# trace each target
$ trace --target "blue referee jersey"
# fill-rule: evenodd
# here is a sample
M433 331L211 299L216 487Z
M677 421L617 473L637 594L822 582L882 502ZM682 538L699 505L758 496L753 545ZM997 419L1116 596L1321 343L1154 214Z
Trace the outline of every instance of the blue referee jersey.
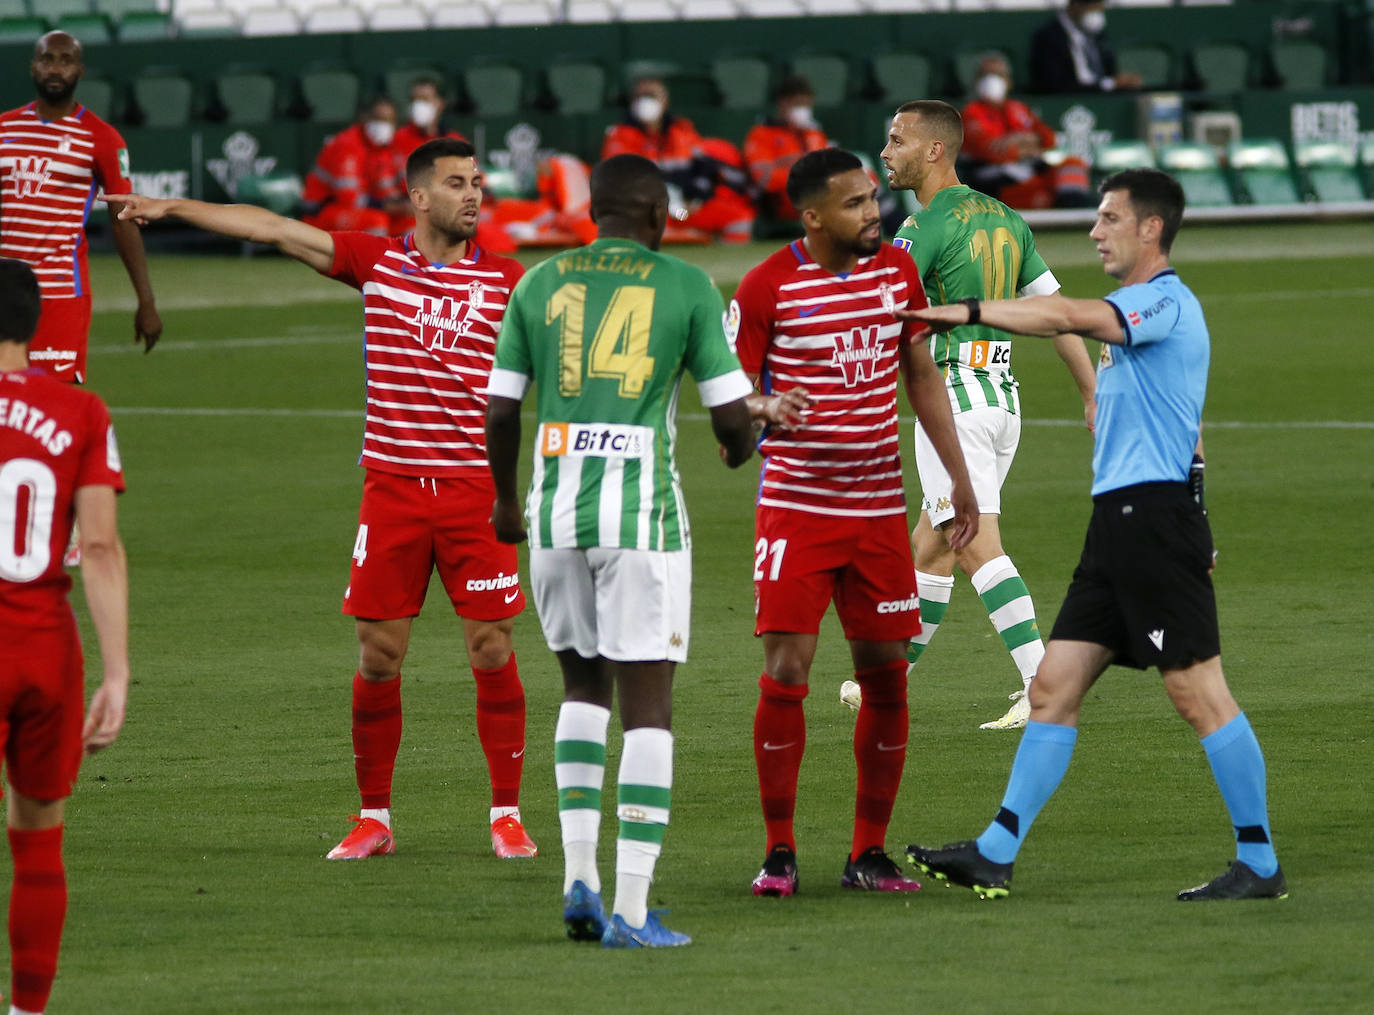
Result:
M1199 435L1210 357L1210 340L1199 301L1170 268L1144 283L1123 287L1105 298L1116 311L1126 337L1124 345L1103 344L1097 375L1097 409L1093 463L1092 495L1146 482L1185 482Z

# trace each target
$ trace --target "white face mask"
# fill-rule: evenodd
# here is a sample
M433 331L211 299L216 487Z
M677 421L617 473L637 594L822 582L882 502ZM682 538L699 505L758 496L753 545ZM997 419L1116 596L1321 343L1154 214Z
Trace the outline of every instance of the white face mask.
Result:
M1001 102L1006 98L1008 91L1008 84L1005 78L997 74L987 74L978 79L976 83L976 94L983 101L996 104Z
M437 121L439 110L438 104L430 100L424 99L417 99L410 104L410 118L413 123L422 128L428 129L434 125Z
M816 125L813 115L813 109L809 106L793 106L788 109L786 115L787 120L792 127L799 129L808 129Z
M655 97L646 95L634 99L630 107L631 113L635 120L642 124L649 125L656 123L661 119L665 109L664 103Z
M364 131L369 141L374 145L380 147L390 144L394 137L395 131L394 124L384 120L368 120L364 126Z
M1095 35L1099 34L1104 30L1106 23L1106 16L1103 10L1094 10L1085 13L1079 23L1082 30L1089 34Z

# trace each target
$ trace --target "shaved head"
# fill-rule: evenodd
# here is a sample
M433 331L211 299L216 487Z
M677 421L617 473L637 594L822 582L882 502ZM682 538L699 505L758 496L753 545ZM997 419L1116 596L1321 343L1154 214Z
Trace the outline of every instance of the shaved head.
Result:
M45 34L37 41L31 63L31 74L41 107L40 112L45 115L65 115L74 104L74 93L84 70L81 43L65 31L55 30Z
M963 141L962 119L958 110L949 104L938 100L920 100L905 103L896 110L897 114L914 114L920 118L924 134L943 143L948 159L952 163L960 151Z
M80 42L73 36L63 30L53 30L40 37L35 46L34 57L38 57L51 47L55 46L73 50L79 60L83 54L83 48Z
M633 217L658 204L667 202L667 191L661 171L654 162L641 156L630 154L622 154L607 159L597 164L591 174L591 210L593 217L600 218L610 215Z

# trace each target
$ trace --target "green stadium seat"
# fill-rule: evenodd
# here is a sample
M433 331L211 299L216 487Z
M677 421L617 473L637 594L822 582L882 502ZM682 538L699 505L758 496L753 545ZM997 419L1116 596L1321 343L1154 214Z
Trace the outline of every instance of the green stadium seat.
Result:
M1362 176L1366 191L1374 199L1374 135L1366 134L1359 144L1359 157Z
M1240 189L1252 204L1267 205L1284 205L1301 203L1302 199L1298 191L1287 152L1282 142L1276 139L1257 139L1232 141L1227 150L1228 162L1240 185Z
M28 0L0 0L0 18L28 17L34 15Z
M116 92L115 85L108 79L87 73L82 77L77 90L77 100L97 116L108 122L113 118Z
M68 33L81 42L83 47L106 45L114 41L114 32L112 23L106 14L86 11L67 13L56 18L54 28ZM45 0L45 15L52 17L46 8Z
M117 35L120 42L155 41L172 38L175 34L175 27L171 15L160 11L134 10L123 14L118 21Z
M1139 74L1142 79L1142 87L1147 90L1161 90L1176 87L1173 54L1169 49L1161 45L1138 45L1125 47L1118 51L1118 67L1122 70Z
M1154 153L1147 142L1140 140L1124 140L1101 143L1093 149L1091 172L1094 184L1098 184L1109 175L1126 169L1139 168L1156 168L1157 164Z
M146 127L173 128L185 127L190 122L194 92L194 87L189 77L179 70L163 68L149 68L131 82L132 105L137 112L139 124Z
M1239 43L1213 43L1196 46L1190 53L1194 85L1201 90L1216 92L1238 92L1247 88L1251 79L1251 58L1248 49Z
M1157 154L1159 167L1176 178L1184 190L1187 205L1191 207L1221 207L1234 205L1235 201L1231 188L1222 169L1216 152L1210 145L1195 143L1179 143L1163 146Z
M1331 63L1326 47L1316 42L1307 40L1291 40L1275 43L1269 54L1279 84L1288 90L1316 90L1328 86L1331 73Z
M389 97L397 104L398 114L404 119L406 111L409 107L409 90L412 83L416 78L429 77L441 82L441 93L447 93L449 76L440 68L428 63L418 63L406 61L395 65L383 74L383 93ZM361 101L367 101L371 96L367 94L361 97Z
M243 176L238 179L234 196L237 201L264 207L280 215L293 216L297 211L303 190L303 183L299 174L288 171L279 171L267 174Z
M870 60L870 70L874 82L883 94L883 99L894 107L904 102L927 98L933 95L933 68L930 60L924 54L904 52L876 53Z
M723 55L712 59L710 71L720 95L722 104L726 109L762 111L769 107L772 70L770 63L763 57L751 55Z
M589 113L602 109L607 103L607 72L603 65L593 61L570 59L550 63L545 70L545 86L558 111L565 114Z
M460 74L465 103L476 113L483 116L501 116L513 114L523 107L525 91L523 70L514 64L501 62L473 63Z
M1350 142L1325 141L1300 143L1295 146L1295 161L1304 179L1308 191L1318 202L1340 203L1366 200L1366 194L1359 174L1356 144Z
M946 92L957 105L961 105L963 100L972 94L978 65L983 57L992 54L1000 55L1012 69L1013 77L1013 93L1017 87L1016 65L1010 54L1004 50L981 48L962 50L955 54L950 64L953 78Z
M848 56L838 53L797 53L790 59L789 72L805 77L812 86L815 96L815 104L818 109L829 109L844 105L850 96L850 60Z
M177 36L183 39L219 38L235 38L239 36L241 27L239 19L233 11L210 8L209 9L185 11L177 15Z
M131 13L160 13L166 5L160 4L158 0L94 0L93 6L118 21L122 21L124 17Z
M302 72L299 79L301 96L309 110L309 118L317 123L340 124L351 122L356 116L361 98L361 83L356 73L346 68L319 67Z
M232 124L259 124L269 122L274 119L277 109L277 82L271 74L256 68L236 68L230 67L214 77L214 88L217 111L222 113L224 122Z
M43 18L34 16L15 16L0 18L0 45L13 44L25 44L32 46L48 29L48 24Z

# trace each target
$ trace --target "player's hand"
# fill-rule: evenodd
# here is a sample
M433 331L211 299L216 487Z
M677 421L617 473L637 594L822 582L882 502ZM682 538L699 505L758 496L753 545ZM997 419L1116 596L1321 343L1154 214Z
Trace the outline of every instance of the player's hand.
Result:
M1084 403L1084 416L1086 426L1090 434L1095 434L1095 423L1097 408L1097 404L1095 398Z
M97 690L92 697L82 731L83 746L86 754L93 754L113 743L117 737L124 722L127 697L127 683L106 680Z
M140 302L135 317L135 344L143 343L145 347L145 354L151 350L160 338L163 328L162 322L155 305L151 301L146 303Z
M803 421L805 412L810 406L812 401L805 388L795 387L773 396L765 404L765 419L767 423L783 431L795 430Z
M969 319L969 308L958 303L948 305L930 306L920 309L904 309L895 311L895 315L898 319L921 321L931 326L935 331L947 331L953 328L967 324Z
M150 222L164 217L168 200L151 198L136 194L99 194L98 199L107 202L112 214L122 221L132 221L143 227Z
M499 542L515 544L525 541L528 535L524 523L523 515L518 502L498 499L494 504L491 520L492 525Z
M950 548L956 551L965 548L978 533L980 517L977 501L970 484L956 482L951 497L955 515L944 530Z

